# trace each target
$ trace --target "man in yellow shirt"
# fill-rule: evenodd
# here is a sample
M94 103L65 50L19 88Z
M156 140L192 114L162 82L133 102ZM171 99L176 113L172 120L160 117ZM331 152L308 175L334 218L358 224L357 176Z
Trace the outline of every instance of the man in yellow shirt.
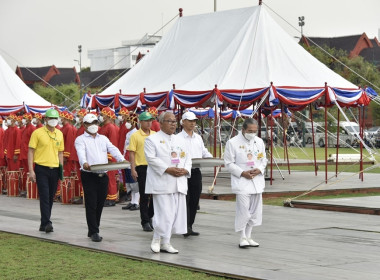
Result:
M41 222L39 230L48 233L53 231L52 223L50 219L54 196L56 192L59 179L63 177L63 172L62 168L63 164L63 158L64 144L63 135L61 131L55 128L57 126L59 114L55 109L50 109L46 111L45 118L46 125L35 130L32 134L29 143L28 156L29 178L32 182L36 182L40 198L40 202ZM33 168L33 163L36 166Z
M144 152L144 143L146 138L150 135L156 133L151 128L152 122L154 118L149 112L144 112L139 115L140 129L131 135L129 146L128 148L131 166L131 174L134 180L138 182L139 187L140 199L140 211L141 223L143 230L149 232L153 231L152 223L151 219L153 216L153 201L150 194L145 194L145 186L147 167L147 163Z

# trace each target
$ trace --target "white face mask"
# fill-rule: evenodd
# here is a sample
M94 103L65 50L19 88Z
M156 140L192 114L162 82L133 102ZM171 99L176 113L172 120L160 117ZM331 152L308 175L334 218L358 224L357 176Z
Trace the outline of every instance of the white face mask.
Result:
M75 118L76 123L80 123L80 118L78 117Z
M90 125L87 129L89 133L94 134L98 132L98 127L99 129L98 125Z
M132 124L128 122L126 122L125 125L128 130L132 127Z
M12 124L11 120L9 119L8 118L6 124L7 122L7 126L11 126Z
M123 117L122 116L118 116L118 119L121 123L123 121Z
M99 118L98 118L100 123L104 122L104 120L103 116L99 116Z
M48 124L48 125L52 127L56 127L57 126L59 121L57 120L59 119L51 119L47 122Z
M35 125L37 124L37 119L35 118L33 118L31 122L34 126Z
M22 119L22 124L24 125L28 124L27 123L26 119Z
M245 133L244 135L247 140L249 140L249 141L254 139L256 135L256 133Z

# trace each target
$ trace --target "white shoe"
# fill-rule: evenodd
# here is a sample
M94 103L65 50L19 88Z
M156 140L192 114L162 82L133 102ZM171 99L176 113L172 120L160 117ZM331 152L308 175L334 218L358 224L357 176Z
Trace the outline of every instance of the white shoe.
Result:
M177 249L173 248L171 244L161 244L160 250L161 252L165 252L173 254L177 254L179 251Z
M255 242L252 238L247 238L247 240L249 244L250 247L259 247L259 243Z
M155 253L159 253L160 251L160 239L155 239L153 238L151 245L151 250Z
M250 243L248 242L247 238L242 238L240 239L239 248L245 248L250 247Z

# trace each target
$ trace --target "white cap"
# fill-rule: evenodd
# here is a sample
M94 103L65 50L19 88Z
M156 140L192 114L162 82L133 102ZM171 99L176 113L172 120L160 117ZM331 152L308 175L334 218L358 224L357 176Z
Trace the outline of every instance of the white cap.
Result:
M89 113L90 114L86 114L83 119L83 122L86 123L92 123L94 121L98 121L98 119L96 115Z
M196 115L192 112L189 111L185 113L182 115L182 120L197 120L197 119Z

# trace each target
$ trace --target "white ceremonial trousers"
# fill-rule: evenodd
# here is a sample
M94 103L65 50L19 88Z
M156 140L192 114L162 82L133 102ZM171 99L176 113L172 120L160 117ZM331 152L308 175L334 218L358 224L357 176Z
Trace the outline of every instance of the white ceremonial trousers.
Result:
M265 186L265 181L264 174L267 163L265 149L265 145L262 139L256 136L253 140L247 140L240 131L239 134L231 139L227 142L224 157L225 165L231 174L231 184L232 192L236 194L250 194L263 193ZM241 172L256 168L258 168L262 173L251 179L247 179L241 176Z

